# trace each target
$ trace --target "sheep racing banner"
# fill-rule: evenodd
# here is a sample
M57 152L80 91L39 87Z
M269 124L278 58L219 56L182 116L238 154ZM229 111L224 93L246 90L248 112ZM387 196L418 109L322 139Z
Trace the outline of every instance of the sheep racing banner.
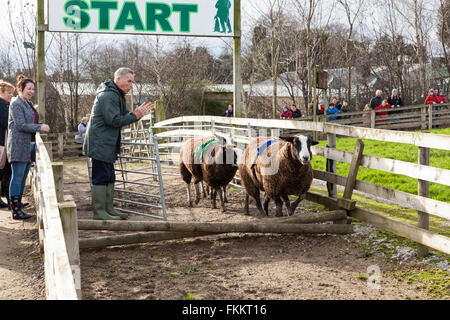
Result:
M173 0L173 2L165 0L155 1L139 0L48 0L49 31L54 32L112 33L142 34L190 36L234 36L234 0Z

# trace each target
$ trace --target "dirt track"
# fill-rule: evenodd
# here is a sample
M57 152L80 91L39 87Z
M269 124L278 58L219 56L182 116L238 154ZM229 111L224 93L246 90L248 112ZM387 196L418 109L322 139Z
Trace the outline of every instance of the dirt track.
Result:
M357 226L355 234L346 236L324 235L253 235L235 234L211 236L194 239L177 240L128 246L120 246L101 249L85 249L81 251L83 298L88 299L282 299L423 299L436 298L416 289L415 285L399 282L384 273L405 269L396 261L364 250L357 244L370 234L371 228ZM221 213L219 209L211 209L210 201L204 199L194 208L187 207L185 186L178 177L164 176L164 187L169 220L180 221L221 221L225 222L252 221L258 218L243 215L243 194L237 190L229 192L226 214ZM65 180L70 185L79 207L79 218L91 218L85 163L72 163L72 174L65 174ZM369 266L381 268L381 289L374 289L368 283L368 270ZM321 209L315 204L306 201L297 208L297 213ZM94 232L82 231L80 237L92 237ZM147 217L131 216L132 220L141 220ZM256 214L256 207L251 203L252 214Z
M397 280L395 275L406 271L418 261L402 261L385 257L360 245L373 236L374 228L356 225L356 234L343 236L327 235L259 235L229 234L145 244L81 250L81 274L83 299L280 299L436 299L441 297L429 295L425 290L418 289L415 284ZM12 220L9 211L0 209L0 299L45 299L43 269L43 260L38 248L35 218L25 223ZM258 218L242 215L243 197L239 191L231 191L228 196L227 213L223 214L219 209L211 209L210 202L204 199L194 208L186 208L185 187L177 177L164 176L164 182L168 219L178 221L252 221ZM87 171L85 162L65 162L64 180L66 193L73 195L77 204L79 218L92 218ZM380 268L381 289L371 288L368 267ZM324 209L304 200L297 209L297 213ZM90 237L107 232L80 231L80 237ZM132 220L150 219L142 216L131 216ZM252 213L256 213L255 206L251 204Z

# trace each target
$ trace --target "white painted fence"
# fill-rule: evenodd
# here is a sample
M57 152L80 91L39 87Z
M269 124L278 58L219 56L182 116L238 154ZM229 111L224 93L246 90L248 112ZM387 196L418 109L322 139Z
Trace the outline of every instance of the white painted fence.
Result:
M336 136L353 137L388 142L403 143L417 146L420 150L433 149L450 150L450 136L427 133L398 131L349 126L323 122L310 122L304 121L216 117L209 116L184 116L155 123L154 129L160 131L157 135L164 139L159 143L161 158L172 163L178 162L178 151L184 139L191 136L207 136L214 134L225 136L231 136L237 145L244 148L251 138L257 135L276 135L282 133L287 134L297 132L319 133L326 134L330 141L335 141ZM367 210L363 208L357 207L348 212L349 215L372 224L383 229L408 238L421 244L450 254L450 238L393 219ZM410 209L418 210L418 215L429 214L450 220L450 203L430 199L425 195L416 195L359 180L357 180L354 189L395 202L400 206ZM432 182L450 186L450 170L436 168L420 163L411 163L399 160L363 155L361 166L373 169L411 177L426 183ZM330 160L351 163L354 153L333 148L314 146L311 151ZM314 170L314 178L326 181L331 185L346 185L347 177L337 175L335 171L330 172ZM333 209L339 208L337 199L316 194L309 192L307 199L323 204Z

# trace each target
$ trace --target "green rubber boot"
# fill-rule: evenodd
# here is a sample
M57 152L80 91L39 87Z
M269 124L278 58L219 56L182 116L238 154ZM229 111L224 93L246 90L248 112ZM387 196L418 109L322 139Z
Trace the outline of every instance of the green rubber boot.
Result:
M94 220L120 220L120 217L116 216L111 216L106 212L107 194L107 185L92 185L91 188L92 199L93 217Z
M124 220L128 218L128 214L124 212L122 212L115 210L113 203L114 193L114 183L112 183L107 185L106 198L106 211L109 215L113 216L117 216Z

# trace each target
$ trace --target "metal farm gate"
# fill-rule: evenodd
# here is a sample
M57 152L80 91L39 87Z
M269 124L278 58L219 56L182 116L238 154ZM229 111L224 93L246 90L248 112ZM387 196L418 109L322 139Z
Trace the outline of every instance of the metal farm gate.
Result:
M162 176L160 158L158 147L158 137L153 136L151 121L148 121L147 130L141 121L136 124L132 125L130 129L121 130L121 152L115 164L116 178L114 198L115 209L131 214L135 214L160 219L167 220ZM87 162L90 182L92 175L92 166L91 159L87 157Z

